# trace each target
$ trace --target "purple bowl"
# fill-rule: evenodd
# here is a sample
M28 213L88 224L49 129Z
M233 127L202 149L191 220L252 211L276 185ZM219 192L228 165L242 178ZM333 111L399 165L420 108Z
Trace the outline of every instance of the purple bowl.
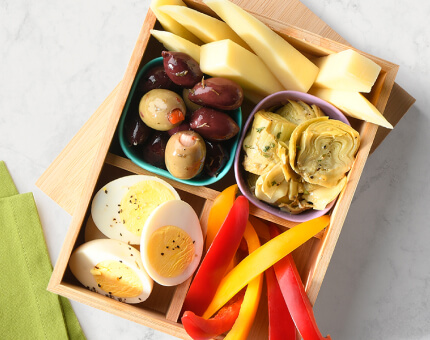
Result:
M336 199L329 204L324 210L307 210L299 214L292 214L270 205L256 198L249 188L245 180L246 176L245 171L242 166L243 151L242 144L248 130L252 125L254 114L260 110L276 106L284 105L288 103L287 99L299 101L300 100L310 105L314 104L320 107L329 118L338 120L348 125L351 125L344 115L335 107L322 99L306 93L294 91L281 91L268 96L258 103L249 116L243 128L241 137L239 141L235 156L234 167L236 181L241 192L250 202L259 208L271 214L283 219L295 222L304 222L316 218L325 214L332 208L335 203Z

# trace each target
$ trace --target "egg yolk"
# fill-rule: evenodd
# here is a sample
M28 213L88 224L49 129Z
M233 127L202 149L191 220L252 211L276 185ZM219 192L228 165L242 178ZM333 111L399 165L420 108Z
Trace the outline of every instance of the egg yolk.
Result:
M128 266L118 261L107 260L99 263L91 270L91 274L92 274L100 288L110 295L123 298L139 296L143 291L143 284L135 271Z
M130 187L126 195L122 198L119 209L120 215L122 222L128 230L136 235L141 235L143 226L146 220L153 210L162 203L167 201L176 199L174 195L169 188L168 188L163 184L157 181L147 180L138 183Z
M158 229L150 236L147 247L147 253L148 259L151 265L158 274L164 277L176 277L183 273L192 261L195 254L194 242L187 232L180 228L175 226L168 225Z

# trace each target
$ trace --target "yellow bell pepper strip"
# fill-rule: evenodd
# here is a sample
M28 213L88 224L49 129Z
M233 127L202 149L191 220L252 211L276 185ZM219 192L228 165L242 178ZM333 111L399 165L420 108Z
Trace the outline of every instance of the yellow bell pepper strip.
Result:
M330 217L325 215L295 226L269 241L250 254L242 261L222 279L210 304L207 308L203 315L204 318L209 318L247 284L258 275L262 273L268 268L290 253L326 227L327 227L330 221Z
M207 230L205 244L205 250L210 249L209 248L212 243L215 236L219 230L232 206L235 200L238 189L237 183L224 190L218 195L214 201L209 214L207 226Z
M237 294L224 306L219 311L213 318L207 320L197 315L190 311L186 311L182 316L181 321L187 334L194 340L204 340L211 339L230 330L233 326L239 314L244 297L245 290L243 290Z
M296 328L283 297L274 271L273 266L265 270L265 274L267 286L268 309L269 321L269 340L282 340L286 339L291 340L296 340Z
M245 295L241 306L239 314L231 330L227 334L224 340L246 340L255 318L257 311L260 299L263 283L263 273L255 277L252 281L250 281L246 289ZM260 247L260 242L257 234L252 226L248 221L244 236L247 243L249 252L252 253Z
M249 215L249 201L243 196L239 196L235 201L219 231L216 235L194 278L185 299L183 307L183 311L191 311L200 316L202 315L211 301L216 291L219 284L224 276L229 265L232 261L237 251L245 231ZM238 290L227 299L224 304L240 291Z
M297 329L304 340L320 340L324 339L330 340L331 338L328 334L326 338L324 338L321 334L316 323L312 307L304 288L303 284L291 254L289 254L274 265L275 273L285 302ZM271 237L278 237L280 233L277 227L273 225L269 225Z

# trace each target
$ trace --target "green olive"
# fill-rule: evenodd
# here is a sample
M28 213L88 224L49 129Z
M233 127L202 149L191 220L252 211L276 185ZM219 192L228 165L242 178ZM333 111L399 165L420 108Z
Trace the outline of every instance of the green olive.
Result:
M183 91L182 96L188 112L192 112L191 113L202 107L202 106L190 101L188 97L190 92L190 89L184 88Z
M145 94L142 98L139 105L139 114L142 120L145 124L153 129L160 131L167 131L181 124L184 119L185 119L186 109L184 102L179 95L172 91L164 89L153 89Z
M206 147L203 138L197 133L193 131L187 130L178 132L172 136L170 138L166 146L165 155L165 161L168 171L175 177L181 179L189 179L195 177L202 171L206 155Z

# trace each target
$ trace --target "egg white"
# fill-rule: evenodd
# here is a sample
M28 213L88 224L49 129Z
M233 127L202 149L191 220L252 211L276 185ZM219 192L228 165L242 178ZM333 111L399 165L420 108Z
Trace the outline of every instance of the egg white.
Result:
M145 301L149 296L153 288L153 281L146 272L142 262L140 252L133 247L121 241L109 239L100 239L87 242L78 247L72 254L69 262L69 266L73 275L77 278L80 283L90 290L114 299L120 301L133 304ZM91 272L94 266L105 260L120 261L125 265L129 267L136 273L143 285L143 291L139 296L123 298L109 294L100 288Z
M203 235L199 219L193 208L186 202L178 200L179 201L168 201L162 204L155 209L148 218L142 232L140 245L142 261L149 276L155 281L161 285L166 286L178 285L188 279L196 270L200 262L203 250ZM147 251L151 236L156 230L169 225L178 227L186 232L194 241L194 247L195 253L190 264L181 274L175 277L167 277L160 275L150 262Z
M122 199L127 193L130 187L142 181L155 181L161 183L171 191L176 200L181 199L175 189L169 184L163 180L155 176L135 175L122 177L110 182L101 188L96 194L92 202L91 209L91 215L96 226L103 234L109 238L118 240L135 245L140 244L141 237L128 230L121 221L120 212L120 204Z

